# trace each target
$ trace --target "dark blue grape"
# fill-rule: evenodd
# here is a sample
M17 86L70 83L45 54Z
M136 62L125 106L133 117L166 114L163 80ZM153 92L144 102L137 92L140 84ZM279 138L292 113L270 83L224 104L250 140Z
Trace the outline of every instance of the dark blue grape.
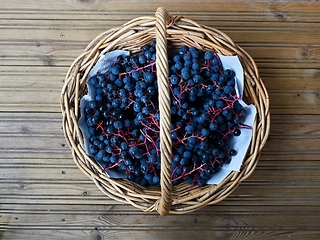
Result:
M150 60L152 58L153 54L151 51L146 51L144 54L147 59Z
M203 77L200 75L196 75L193 77L193 81L197 84L199 84L203 82Z
M225 105L223 101L219 100L216 102L216 108L218 109L222 109Z
M200 150L207 150L208 148L208 144L204 142L202 142L202 144L201 142L199 146Z
M177 70L181 70L183 68L183 64L180 62L176 62L178 63L174 63L176 64L174 65Z
M213 53L208 51L209 52L205 52L204 57L205 60L212 60L214 56Z
M185 128L186 133L191 134L193 133L195 129L194 128L192 125L187 125Z
M160 180L160 177L157 175L153 176L153 177L152 181L153 179L153 184L157 185L155 184L159 184Z
M183 71L181 75L184 80L188 80L190 77L190 72L186 71L184 71L184 73Z
M115 66L111 66L109 69L109 70L112 74L117 75L120 73L120 66L118 65L113 65Z
M136 80L139 80L140 78L140 73L138 71L134 71L133 73L132 71L132 78Z
M201 134L206 137L209 136L210 132L207 128L204 128L201 130Z
M172 75L171 74L170 79L171 84L175 85L179 83L180 80L178 76L176 75Z
M143 173L149 172L148 171L149 169L149 165L146 163L142 163L140 168Z
M140 112L141 110L141 106L140 102L136 102L133 104L133 108L135 112Z
M241 130L239 129L235 129L234 132L234 136L240 136L241 134Z
M183 166L188 166L189 162L188 159L184 158L183 157L180 161L180 165Z
M220 76L216 73L215 73L211 75L211 80L214 82L218 81L219 77Z
M230 155L233 156L237 155L237 151L235 149L231 149L230 151Z
M103 96L99 94L100 95L96 95L95 100L100 103L103 101Z
M96 75L91 77L90 76L89 83L94 86L95 86L99 84L99 81Z
M188 47L186 46L182 46L180 49L180 53L182 54L187 52L188 51Z
M115 121L113 125L115 129L122 129L123 127L123 123L120 121Z
M173 58L173 59L175 63L180 62L181 62L181 56L179 55L175 55Z
M138 60L141 65L145 64L147 60L145 55L143 54L141 54L138 56Z
M212 150L212 155L214 156L218 156L220 152L219 149L215 148Z
M185 53L183 56L184 61L190 61L192 59L192 55L189 53Z
M122 87L123 85L123 80L120 78L119 78L115 80L115 85L118 87Z
M156 91L154 87L151 86L147 88L147 91L148 95L152 96L156 94Z
M97 102L93 100L91 101L90 101L88 105L91 109L95 109L97 106Z
M184 67L191 68L193 63L192 62L191 60L186 60L184 63Z
M150 83L151 83L155 80L155 76L151 73L149 72L145 72L143 75L144 79Z
M131 77L125 77L123 80L124 85L125 84L128 84L132 82L132 81Z

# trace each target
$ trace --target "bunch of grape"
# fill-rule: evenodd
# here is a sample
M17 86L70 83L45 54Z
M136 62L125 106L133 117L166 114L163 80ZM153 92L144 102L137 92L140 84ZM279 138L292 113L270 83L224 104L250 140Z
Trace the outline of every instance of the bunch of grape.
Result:
M171 107L173 152L172 165L172 183L177 184L184 181L190 184L202 186L225 164L230 163L232 156L236 155L237 151L229 147L230 136L237 136L241 134L242 121L245 116L245 111L239 102L235 92L235 73L229 69L223 70L218 55L211 52L204 52L195 48L183 46L176 52L169 53L169 79L172 103ZM88 80L91 85L95 87L95 98L89 102L84 112L90 138L90 155L98 162L103 161L106 165L103 171L112 170L124 172L129 180L145 185L160 185L160 170L161 164L160 153L158 91L155 61L156 62L155 43L141 47L141 52L133 56L118 57L105 73L99 73Z

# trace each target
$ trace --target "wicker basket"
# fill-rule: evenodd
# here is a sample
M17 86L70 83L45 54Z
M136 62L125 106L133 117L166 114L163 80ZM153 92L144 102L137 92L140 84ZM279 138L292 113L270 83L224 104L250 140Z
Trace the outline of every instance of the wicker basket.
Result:
M194 211L208 205L218 203L232 193L240 183L251 175L257 164L260 154L269 134L270 120L268 94L263 83L260 79L256 65L250 55L237 45L225 34L211 27L200 25L193 21L180 16L171 16L162 8L158 8L155 15L136 18L119 27L111 29L98 36L88 45L84 51L72 64L66 76L66 80L61 95L61 102L63 118L63 128L68 143L71 149L74 160L77 165L88 177L92 179L99 189L109 197L124 203L128 203L144 211L158 211L160 215L175 214L182 214ZM192 46L202 50L212 50L227 56L238 55L244 70L244 98L245 102L254 104L257 109L257 114L253 128L253 136L240 172L231 172L219 185L207 185L203 187L191 186L186 183L182 183L176 186L172 186L171 175L171 152L170 101L168 77L167 47L176 48L183 45ZM156 63L159 93L160 127L161 161L161 177L160 187L145 187L125 179L110 179L96 162L85 153L83 137L78 125L80 98L87 93L86 82L88 74L100 56L115 49L128 50L132 54L138 52L143 45L151 43L155 39L157 43L156 48L157 59Z

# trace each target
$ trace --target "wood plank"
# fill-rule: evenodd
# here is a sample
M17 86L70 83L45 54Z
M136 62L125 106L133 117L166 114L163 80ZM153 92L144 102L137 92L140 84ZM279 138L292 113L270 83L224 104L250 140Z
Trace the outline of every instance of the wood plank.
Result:
M289 115L272 115L271 118L272 125L270 135L273 136L285 136L306 138L320 135L320 117L316 115L306 115L308 116L300 115L293 115L295 116Z
M81 42L77 39L66 42L31 42L15 41L14 43L10 41L3 41L0 43L4 46L8 46L1 49L1 63L6 64L6 60L15 57L22 57L22 60L29 60L30 64L34 65L42 60L41 66L45 63L45 57L50 58L53 64L56 65L58 60L59 61L63 62L67 60L71 61L77 57L83 50L88 43L89 42ZM311 45L300 45L298 42L296 45L282 44L278 44L265 42L258 46L256 45L253 46L246 42L244 42L241 46L247 50L254 59L259 61L268 60L272 60L276 61L280 59L284 61L292 59L299 59L304 61L309 60L316 60L320 58L319 49L319 45L315 43ZM16 61L17 63L21 64L25 61ZM8 60L7 64L10 63ZM35 61L35 63L31 62Z
M142 11L129 9L131 10L120 9L115 11L109 8L108 11L97 9L92 10L88 9L77 10L75 9L65 9L58 12L54 10L46 9L41 9L41 12L33 9L21 10L4 8L0 15L0 19L9 20L13 21L17 19L30 20L40 19L41 20L83 20L98 21L102 20L107 21L113 20L118 21L123 21L144 15L154 15L154 9L146 10ZM314 11L292 11L288 10L284 12L266 11L260 11L256 12L251 9L247 9L242 11L235 11L235 9L228 9L228 11L172 11L169 9L170 14L187 16L193 19L204 21L225 22L225 23L235 21L251 22L253 25L253 20L259 24L262 22L277 22L286 24L288 22L302 22L313 23L319 21L319 15ZM227 7L224 3L221 7ZM82 24L82 22L78 22L78 24ZM39 24L43 24L41 21Z
M294 206L302 210L303 210L306 205L311 206L319 206L319 196L305 197L303 195L295 196L282 196L278 195L274 197L262 196L245 196L238 194L240 195L230 195L220 203L225 205L242 206L286 206L289 202L291 206ZM33 205L46 204L58 205L60 204L65 205L84 204L94 206L98 204L111 204L109 205L121 204L121 203L110 199L102 194L100 197L95 196L93 197L88 196L82 197L81 196L77 197L71 196L73 197L63 196L56 197L44 196L40 195L34 196L25 195L24 197L18 196L9 196L8 198L4 197L0 199L0 203L3 207L4 204L11 204L13 203L18 205L21 204ZM242 187L240 185L238 188ZM216 205L217 207L220 205Z
M56 113L50 113L42 114L31 113L27 114L1 114L0 119L0 136L4 137L9 135L14 136L24 135L49 136L57 136L61 137L62 129L62 114Z
M0 175L7 180L11 180L24 181L25 179L32 180L42 180L40 181L47 180L51 180L53 179L57 181L70 181L87 180L87 178L76 166L68 168L64 166L62 167L58 166L52 167L47 167L44 165L40 165L38 166L25 166L24 168L16 167L9 167L11 168L2 167L0 170ZM68 161L72 161L71 159Z
M145 215L141 211L128 204L112 204L111 199L108 204L98 204L94 205L80 204L43 204L17 204L11 203L5 204L1 211L4 213L25 214L30 214L33 212L40 214L46 213L55 214L68 214L77 213L85 215L95 214L116 215ZM262 208L257 205L245 205L241 206L237 205L227 205L224 201L217 204L218 207L212 206L208 206L196 212L190 213L187 215L199 215L207 213L209 214L222 215L229 214L240 215L249 214L272 215L282 211L286 214L293 214L301 211L296 205L276 206L265 206ZM310 215L315 212L319 212L319 206L316 205L312 206L305 206L304 211L305 215ZM146 214L156 216L156 213L148 213Z
M116 230L120 231L127 230L148 230L148 228L153 228L157 225L157 230L165 230L166 228L170 230L183 230L187 226L194 230L200 225L203 230L216 229L226 229L226 223L239 229L256 225L262 228L267 227L271 229L276 229L276 226L281 226L286 229L295 229L287 225L287 218L292 218L291 222L297 225L302 229L307 230L319 230L318 227L319 216L308 214L301 214L301 217L294 216L300 212L288 213L279 216L277 212L253 214L250 220L245 220L243 215L239 214L232 215L224 213L215 215L207 211L205 214L190 214L186 215L182 218L171 216L164 218L159 217L155 213L151 214L142 214L139 220L132 214L106 215L99 214L95 216L84 214L76 214L78 215L55 213L57 214L44 213L42 214L34 213L32 218L27 214L14 214L15 221L9 228L17 228L24 229L31 228L40 230L43 229L56 229L63 228L69 225L73 229L84 229L88 230L97 227L102 230ZM3 214L3 225L10 221L7 214ZM193 221L197 219L196 223Z
M63 151L69 151L66 146L66 142L63 136L62 135L58 137L47 137L29 136L25 136L17 135L19 136L8 137L5 139L0 140L1 145L0 147L0 151L5 149L7 150L11 150L15 149L19 150L24 150L28 149L31 150L42 149L50 150L48 149Z
M106 29L124 24L132 19L143 16L155 16L152 12L148 13L120 12L109 13L108 15L84 13L72 13L71 19L62 18L63 15L55 12L50 14L50 12L40 16L42 21L38 21L38 16L29 12L26 18L21 18L21 13L17 14L2 13L0 16L1 29L15 29L19 30L24 29L34 29L36 25L38 29L44 29L49 27L54 28L62 28L68 30L72 30L76 26L81 29ZM291 30L292 22L295 22L295 31L318 29L317 21L318 23L320 17L316 17L311 21L308 14L307 22L304 20L307 18L296 19L292 20L290 16L283 16L283 18L290 18L290 21L283 21L275 17L275 14L251 16L251 20L247 15L251 12L231 14L223 14L219 13L216 15L199 13L193 12L195 13L179 13L178 15L191 19L200 24L211 26L218 29L225 30L243 30L244 26L246 30L257 31L269 31L274 30L275 23L277 27L276 31L284 30L285 31ZM13 19L18 16L20 17L17 19ZM172 13L172 15L176 15L176 13Z
M37 42L46 39L50 41L60 41L67 42L76 39L83 41L90 42L95 37L104 31L105 28L89 29L74 29L60 28L48 29L44 28L42 29L36 27L32 29L20 29L2 28L1 30L3 35L1 40L9 41L13 39L17 39L29 42ZM312 45L319 37L320 33L311 29L308 32L306 28L299 31L294 32L287 30L280 31L273 35L273 31L231 30L222 28L220 29L232 38L239 46L244 42L258 45L267 42L278 44L297 44L304 45L308 44ZM31 41L30 36L33 36Z
M196 230L192 231L186 230L181 231L177 230L134 230L124 229L124 231L114 230L105 230L97 229L85 230L68 228L68 230L43 230L25 229L21 230L17 229L4 231L2 236L6 239L22 239L27 235L31 235L38 239L43 239L50 235L50 239L62 239L60 238L76 240L89 239L93 240L110 239L120 240L129 238L133 240L150 239L160 239L164 238L167 239L180 240L181 238L185 239L212 239L210 238L219 239L259 239L259 238L268 240L270 239L281 238L300 239L304 238L309 239L317 239L320 233L316 230L290 230L285 229L281 230L277 230L273 229L269 230L234 230L232 226L228 226L228 229L224 230L212 230L206 229L205 231L201 231L201 237L199 238L199 234Z
M7 1L1 2L0 8L10 9L11 11L24 10L65 10L63 11L72 10L100 10L105 12L108 11L124 10L137 11L154 11L157 7L162 6L171 11L191 11L190 6L193 2L192 0L178 0L170 2L164 1L150 2L146 0L140 1L132 0L128 1L124 0L116 1L88 1L90 2L78 0L74 1L70 0L66 1L60 0L55 1L54 3L49 1L44 1L40 3L35 0L29 0L27 5L23 4L18 0L13 0L9 2ZM215 11L240 12L244 11L257 12L283 12L314 12L319 7L319 3L315 2L301 2L303 1L295 2L286 1L278 2L271 2L267 0L256 2L238 1L242 3L237 5L237 8L234 8L234 4L231 0L227 2L219 0L211 1L198 0L197 3L192 5L192 11L215 12Z
M300 172L305 172L306 175L309 174L311 175L303 178L299 176L298 178L292 179L292 176L282 176L285 171L281 170L273 170L263 171L256 169L255 173L250 177L250 181L244 181L230 197L231 199L245 197L246 200L255 201L256 197L265 200L263 201L277 200L280 198L307 198L320 199L317 197L320 193L319 182L320 182L315 173L310 170L300 170L294 171L291 169L286 169L293 175ZM14 199L18 199L18 202L22 203L26 203L30 201L30 199L48 199L55 200L61 204L66 200L72 199L76 202L84 200L82 199L98 200L102 198L108 199L88 178L76 179L61 178L61 180L56 177L56 179L46 179L30 178L30 182L25 182L23 177L19 182L19 178L15 178L13 183L9 183L10 177L6 182L2 182L2 187L0 192L3 199L12 199L11 203L15 203ZM69 169L66 169L65 174L59 174L68 176ZM243 199L238 202L244 205ZM272 175L268 178L266 178L267 174ZM276 175L281 176L280 178L276 178ZM293 187L296 191L291 191Z
M95 221L89 225L84 223L92 221L92 217L82 216L78 219L71 215L51 215L46 225L43 224L46 215L35 216L34 221L42 223L36 226L23 226L17 224L23 220L25 221L29 218L25 215L15 215L14 219L17 225L12 224L7 230L14 230L14 233L19 233L19 229L34 230L35 234L41 234L41 232L45 232L63 229L65 233L59 233L67 237L72 229L71 233L78 232L84 232L88 233L87 238L96 230L98 235L107 237L107 239L122 239L121 237L127 238L131 235L130 239L140 239L147 235L143 232L148 231L147 236L158 237L164 237L171 239L181 239L182 236L186 239L193 239L197 237L195 233L199 229L198 225L206 225L200 228L204 233L201 237L208 238L237 238L245 235L247 239L256 239L258 236L264 239L273 239L278 236L284 235L284 237L299 237L300 233L305 233L304 238L310 234L314 236L318 234L318 228L314 225L310 226L310 222L317 222L317 218L305 216L297 217L294 215L287 215L283 217L275 215L267 216L252 216L252 221L256 221L254 225L260 227L253 227L251 221L244 220L242 216L234 215L217 216L207 214L203 215L196 215L186 216L177 220L173 220L170 216L166 218L156 217L149 215L145 215L138 220L133 221L130 216L113 216L99 215L95 216ZM285 217L292 217L299 226L299 231L286 224ZM132 223L119 226L119 220ZM78 235L72 237L83 237ZM171 237L179 235L177 238ZM93 238L97 240L102 238ZM187 230L184 226L188 226ZM68 227L69 231L65 231ZM156 225L156 230L153 230Z

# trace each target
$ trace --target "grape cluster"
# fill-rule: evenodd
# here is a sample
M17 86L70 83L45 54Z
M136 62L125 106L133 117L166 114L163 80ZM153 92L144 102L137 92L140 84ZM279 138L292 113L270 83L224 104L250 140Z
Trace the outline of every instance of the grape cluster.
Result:
M220 169L222 165L230 163L231 157L237 154L236 150L229 148L230 137L241 135L242 120L245 115L245 111L239 102L235 92L235 73L229 69L223 70L218 55L211 52L204 52L192 47L183 46L176 52L171 52L168 61L170 69L169 78L172 103L171 108L173 152L172 165L172 183L177 184L183 181L192 184L205 185L210 178ZM140 53L132 56L119 56L106 73L99 73L88 80L95 89L95 95L85 108L84 112L89 134L90 154L95 160L107 164L103 171L114 170L126 173L127 178L142 185L160 185L160 151L159 124L160 116L158 104L158 91L155 61L156 63L155 43L150 44L143 46Z
M172 103L171 109L172 119L173 158L172 165L172 179L174 183L178 183L183 180L190 184L197 184L202 187L215 173L219 171L223 164L227 164L231 162L231 157L236 155L238 151L229 148L230 136L239 136L241 133L241 123L245 115L245 111L239 102L235 90L235 73L229 69L223 70L218 55L211 52L206 52L200 51L193 47L188 48L184 46L169 59L170 70L169 75Z

